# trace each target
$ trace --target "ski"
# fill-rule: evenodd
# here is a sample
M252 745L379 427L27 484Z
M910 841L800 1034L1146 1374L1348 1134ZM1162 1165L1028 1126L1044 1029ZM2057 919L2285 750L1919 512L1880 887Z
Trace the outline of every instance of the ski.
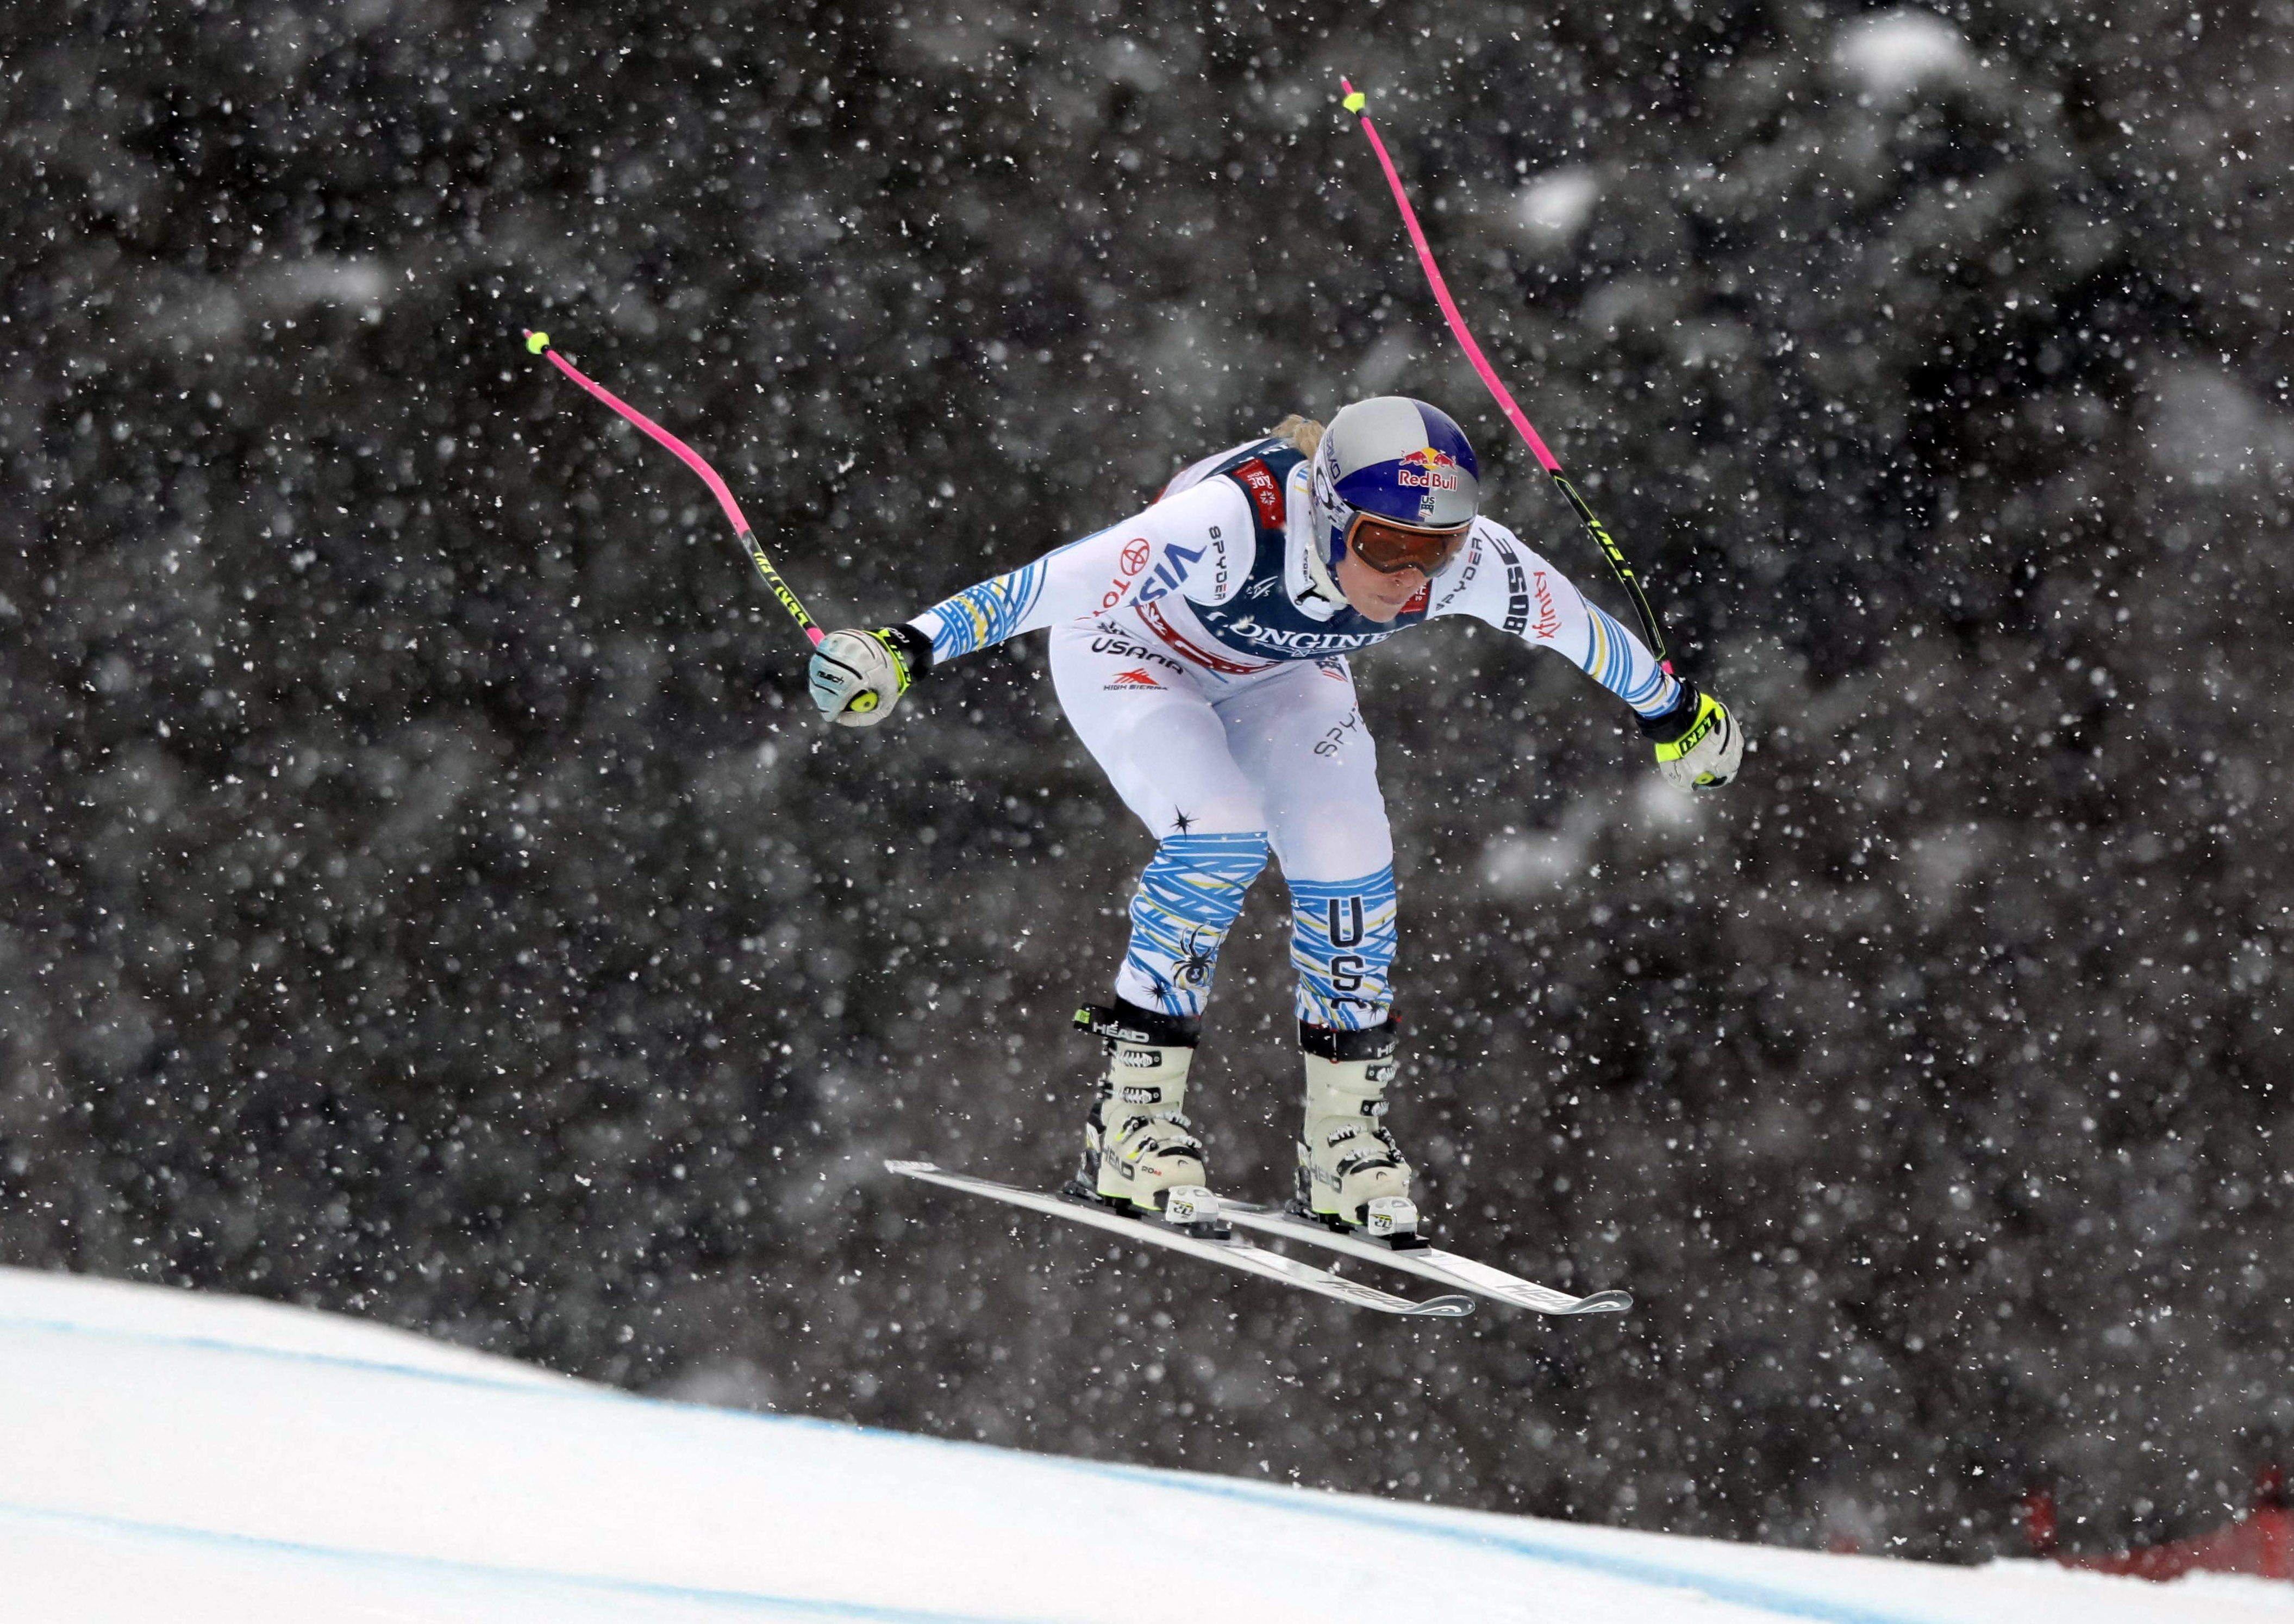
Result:
M1354 1306L1401 1316L1454 1319L1471 1313L1474 1303L1469 1296L1450 1294L1421 1301L1398 1296L1229 1235L1222 1238L1192 1233L1158 1220L1133 1216L1086 1202L949 1172L928 1162L887 1160L883 1165L891 1173L1117 1233L1126 1239L1219 1263Z
M1557 1316L1623 1311L1632 1307L1633 1297L1624 1290L1607 1290L1577 1297L1471 1259L1424 1245L1398 1246L1361 1235L1334 1230L1320 1222L1291 1213L1215 1197L1207 1204L1198 1198L1189 1210L1203 1218L1217 1219L1257 1233L1295 1240L1379 1263L1515 1306Z

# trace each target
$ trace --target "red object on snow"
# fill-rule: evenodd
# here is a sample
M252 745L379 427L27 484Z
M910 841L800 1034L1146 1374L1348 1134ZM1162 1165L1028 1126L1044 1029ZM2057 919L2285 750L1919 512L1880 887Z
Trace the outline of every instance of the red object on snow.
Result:
M2023 1506L2027 1536L2034 1555L2052 1555L2056 1552L2057 1539L2056 1512L2053 1494L2046 1490L2033 1490L2025 1496Z
M2027 1494L2024 1507L2026 1531L2034 1555L2048 1556L2065 1567L2165 1581L2192 1571L2229 1572L2294 1582L2294 1512L2288 1508L2282 1469L2274 1465L2257 1474L2253 1507L2215 1531L2135 1549L2123 1554L2095 1555L2064 1553L2056 1548L2057 1530L2053 1496L2044 1490Z

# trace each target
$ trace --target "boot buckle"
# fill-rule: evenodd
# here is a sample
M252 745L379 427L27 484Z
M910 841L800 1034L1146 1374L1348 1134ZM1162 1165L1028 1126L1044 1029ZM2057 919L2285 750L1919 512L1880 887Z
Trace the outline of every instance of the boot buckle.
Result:
M1400 1197L1384 1197L1369 1201L1365 1206L1363 1228L1366 1234L1374 1238L1390 1238L1416 1234L1420 1215L1410 1198Z
M1200 1238L1225 1240L1232 1238L1232 1230L1220 1215L1222 1200L1206 1187L1198 1185L1170 1186L1164 1193L1163 1216L1166 1222Z
M1208 1188L1199 1185L1181 1185L1168 1188L1165 1192L1164 1215L1166 1222L1175 1227L1210 1221L1217 1216L1220 1200Z

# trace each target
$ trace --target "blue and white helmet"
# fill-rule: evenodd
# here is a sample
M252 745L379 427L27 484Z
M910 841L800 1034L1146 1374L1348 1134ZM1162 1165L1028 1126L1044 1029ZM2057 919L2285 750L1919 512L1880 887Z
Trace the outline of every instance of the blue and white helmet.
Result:
M1478 508L1478 465L1461 426L1439 409L1410 397L1379 396L1347 404L1330 422L1313 461L1309 497L1325 565L1335 568L1345 549L1346 534L1357 514L1366 513L1417 529L1448 529L1471 523Z

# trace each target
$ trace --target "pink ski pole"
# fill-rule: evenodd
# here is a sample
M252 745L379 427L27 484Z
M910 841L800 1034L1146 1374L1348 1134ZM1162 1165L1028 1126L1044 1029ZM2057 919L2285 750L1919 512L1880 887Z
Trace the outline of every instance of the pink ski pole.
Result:
M1395 165L1365 110L1367 98L1342 77L1345 110L1356 115L1384 172L1426 276L1452 330L1486 388L1599 546L1615 575L1633 603L1655 657L1667 675L1673 674L1662 629L1633 568L1584 499L1566 476L1558 462L1500 378L1471 334L1441 274Z
M679 458L708 485L768 588L817 646L825 636L763 551L725 482L703 458L682 441L582 373L553 348L546 333L529 329L524 336L530 353L543 354L570 379Z

